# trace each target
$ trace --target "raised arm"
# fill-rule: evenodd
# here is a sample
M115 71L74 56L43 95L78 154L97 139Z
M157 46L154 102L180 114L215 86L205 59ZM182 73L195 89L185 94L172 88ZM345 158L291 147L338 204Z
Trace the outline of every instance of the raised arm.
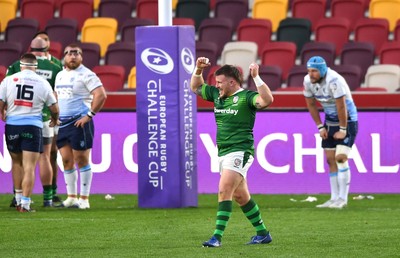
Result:
M196 61L196 68L193 74L192 74L190 86L191 86L191 90L198 95L201 95L201 85L204 84L204 81L202 73L205 68L210 66L211 65L208 58L204 57L199 57Z
M274 99L270 89L266 83L260 78L259 73L259 67L256 63L252 63L249 68L250 69L250 73L254 81L257 88L257 90L259 94L256 100L256 108L259 109L263 109L267 107L272 103Z

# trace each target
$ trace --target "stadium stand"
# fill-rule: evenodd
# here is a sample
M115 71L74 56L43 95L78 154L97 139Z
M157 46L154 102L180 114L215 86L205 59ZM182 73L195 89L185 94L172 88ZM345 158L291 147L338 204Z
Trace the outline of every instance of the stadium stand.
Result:
M61 0L60 4L59 15L60 18L70 18L76 20L78 23L78 28L79 32L81 32L84 22L88 19L93 17L94 6L93 1L94 0Z
M301 18L293 18L289 17L282 20L279 24L277 32L277 41L289 41L295 43L297 48L297 55L299 55L304 45L311 40L311 32L312 34L311 28L312 26L310 20Z
M221 65L229 64L241 67L243 74L243 78L247 78L249 74L249 64L257 61L257 44L253 42L238 41L240 42L229 42L225 44L222 52L221 59Z
M97 66L93 67L92 71L97 74L97 75L100 79L107 92L111 92L122 91L124 88L125 79L125 74L124 67L117 65L100 65L102 66Z
M23 52L27 51L34 36L38 32L39 28L39 23L36 19L30 18L17 18L10 20L7 26L5 33L5 41L10 42L18 42L21 46Z
M101 0L98 9L98 16L101 17L109 17L114 18L117 20L118 24L118 32L122 26L127 19L131 17L133 11L136 6L134 6L132 0Z
M303 48L301 49L300 58L300 63L302 64L306 64L309 59L313 56L320 56L324 58L328 66L330 66L334 65L335 59L336 58L335 51L335 46L333 43L329 42L317 42L311 41L313 42L308 42L304 44Z
M262 65L275 65L279 66L282 70L282 81L286 81L290 68L295 65L296 55L296 45L292 42L269 42L264 45L260 59Z
M126 20L123 24L120 31L120 35L121 41L128 42L135 42L135 31L136 27L141 26L155 25L155 22L151 19L139 18L135 17L131 17Z
M400 65L400 42L398 41L392 41L388 42L384 42L380 50L379 57L379 63L382 64L393 64Z
M137 18L150 19L154 20L154 24L158 24L158 0L137 0L136 5L136 14Z
M135 66L131 68L130 72L129 72L127 85L128 89L130 89L135 90L137 86L136 79L136 66Z
M210 17L210 4L208 1L204 0L179 0L176 7L175 13L175 17L186 18L190 18L194 20L195 22L195 27L196 31L199 29L200 25L204 19L206 19Z
M383 44L388 41L389 33L389 24L387 20L382 18L361 18L356 22L354 32L354 42L371 42L374 46L375 51L375 55L378 55Z
M220 56L223 48L226 43L231 41L233 30L232 22L228 19L224 18L207 18L202 21L198 30L199 41L206 41L213 42L217 44L217 50L218 56Z
M7 67L3 65L0 65L0 82L5 78L7 71Z
M20 43L16 42L8 42L0 41L0 65L2 65L7 67L19 59L23 52L23 49Z
M105 56L105 64L108 65L119 65L123 67L125 76L124 75L124 80L127 80L131 68L135 66L136 59L135 44L136 43L130 42L116 42L109 45L108 44L107 50Z
M43 31L48 21L49 20L53 18L55 10L55 5L54 0L23 0L21 3L21 17L24 18L36 19L39 23L39 29Z
M272 25L272 32L276 32L278 28L280 21L286 18L287 17L288 5L288 0L255 0L253 4L252 15L253 18L269 19L271 21Z
M307 74L307 69L306 65L294 65L296 66L292 66L288 73L287 83L286 83L288 88L295 87L302 87L303 85L304 78Z
M316 26L321 19L325 17L326 8L327 8L326 0L293 0L291 5L292 17L297 18L302 18L310 20L312 27L311 26L312 31L315 31L316 27Z
M354 0L350 1L346 0L332 0L331 3L330 9L331 13L331 17L339 17L346 18L350 23L350 31L354 30L356 21L366 16L365 15L366 7L365 0Z
M331 68L334 70L344 77L351 91L353 91L361 85L363 81L362 74L361 76L362 71L360 67L358 65L345 64L341 65L336 65Z
M372 43L366 42L348 42L344 44L343 49L340 56L340 64L351 64L359 66L361 69L361 75L364 79L368 67L374 64L375 55L374 54L374 48Z
M67 18L53 18L48 21L45 30L49 36L49 38L53 41L57 41L61 43L63 49L69 44L76 42L78 37L78 24L76 20Z
M384 18L388 20L389 22L389 32L393 32L396 25L396 23L400 18L400 1L396 0L371 0L369 7L369 12L370 18Z
M230 19L233 25L233 28L237 28L237 27L239 23L242 19L247 18L249 10L248 9L248 1L246 0L216 0L214 11L214 17L219 18L225 18Z
M385 88L388 92L393 93L399 88L400 78L400 68L398 65L388 64L378 64L369 66L365 76L365 87L381 87Z
M259 68L259 74L262 80L267 83L267 84L272 91L276 90L282 86L282 71L280 67L279 66L269 65L260 65ZM247 88L251 90L257 91L254 81L251 75L248 76L247 84Z
M201 42L203 41L196 41L195 44L196 54L196 58L199 57L205 57L209 58L211 65L216 65L219 57L218 52L218 47L216 43L207 41ZM203 71L203 75L206 79L210 69L206 69L204 70Z
M258 47L258 54L260 57L262 49L265 43L270 41L272 32L272 25L271 21L267 19L246 18L241 20L239 24L236 32L238 41L251 41L256 43Z
M98 17L94 18L90 18L86 19L82 29L81 38L81 42L94 42L100 44L100 53L103 58L105 54L108 46L108 45L116 41L117 31L117 20L113 18Z
M344 18L338 17L336 18L323 18L318 21L316 25L315 34L315 41L320 42L331 42L335 44L336 55L339 55L341 53L343 45L349 40L350 30L350 22Z
M18 0L0 0L0 33L2 33L4 32L9 21L15 18L16 18L18 7Z

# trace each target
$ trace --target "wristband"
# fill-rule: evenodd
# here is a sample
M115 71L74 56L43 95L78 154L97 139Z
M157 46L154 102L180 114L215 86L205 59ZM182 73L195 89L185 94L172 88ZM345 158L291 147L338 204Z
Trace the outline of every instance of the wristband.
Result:
M253 78L254 82L256 86L256 87L260 87L265 84L264 82L258 74L257 76Z
M320 125L317 125L318 130L321 132L323 130L325 130L325 128L323 124L318 124Z
M341 125L339 131L345 134L347 134L347 127L343 127Z
M196 69L193 74L194 77L202 77L202 73L203 69L201 68L196 67ZM199 69L201 71L200 74L196 74L196 73Z
M87 117L88 115L91 119L92 118L96 115L96 113L90 110L89 112L88 110Z

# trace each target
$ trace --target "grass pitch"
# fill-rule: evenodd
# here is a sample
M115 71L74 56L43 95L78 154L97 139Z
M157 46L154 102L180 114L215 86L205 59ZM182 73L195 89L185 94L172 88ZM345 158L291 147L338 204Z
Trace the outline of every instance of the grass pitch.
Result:
M254 230L237 205L234 205L233 213L224 236L221 248L202 248L201 243L209 238L214 230L217 202L217 195L199 195L199 206L195 208L169 209L142 209L137 207L137 195L115 195L113 200L105 200L104 195L91 195L91 210L51 208L41 208L41 195L34 195L36 213L19 213L8 207L11 195L0 195L0 257L178 257L335 257L400 257L400 206L399 195L374 195L375 200L349 200L349 207L342 210L322 209L315 208L316 202L291 202L290 197L299 200L305 199L307 195L254 195L273 240L272 244L248 246L244 245L254 234ZM316 195L319 204L328 199L328 195Z

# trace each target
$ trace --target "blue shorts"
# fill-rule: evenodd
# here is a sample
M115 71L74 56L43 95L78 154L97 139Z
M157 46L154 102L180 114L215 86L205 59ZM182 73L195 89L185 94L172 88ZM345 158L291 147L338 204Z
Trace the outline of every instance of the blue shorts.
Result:
M348 122L347 129L347 134L345 138L341 140L337 140L333 138L333 136L338 130L339 132L339 126L329 126L325 124L325 126L327 129L328 134L328 138L326 140L322 140L322 148L327 149L332 149L336 148L337 145L342 145L347 146L351 148L355 141L356 136L358 131L358 122L356 121L354 122Z
M40 127L29 125L7 125L6 123L5 131L7 148L9 152L18 153L25 151L35 152L42 153L43 151L43 141L42 130Z
M57 146L59 149L66 145L70 145L73 150L84 150L91 149L93 145L94 131L94 125L92 120L84 125L84 128L74 126L73 122L65 127L59 128L57 139Z

